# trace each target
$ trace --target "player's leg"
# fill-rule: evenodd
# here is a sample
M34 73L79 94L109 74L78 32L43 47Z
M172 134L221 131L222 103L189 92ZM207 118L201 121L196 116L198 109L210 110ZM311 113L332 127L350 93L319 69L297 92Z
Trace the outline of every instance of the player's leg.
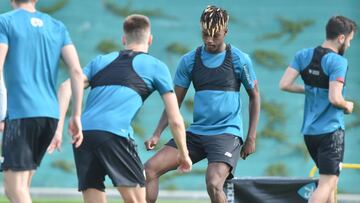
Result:
M146 203L145 196L145 187L142 187L139 186L135 187L117 187L117 189L120 193L123 199L124 203Z
M319 169L320 176L318 186L311 196L309 200L310 203L323 203L327 202L331 203L334 202L334 193L338 181L338 177L340 173L340 166L343 160L344 150L344 141L345 135L343 130L339 129L334 132L322 135L316 136L305 136L305 142L311 156L314 160L316 164Z
M335 186L331 192L328 199L326 203L336 203L336 198L337 186L339 178L337 178L337 180L335 184Z
M106 171L101 162L97 156L97 147L106 141L106 135L103 136L102 131L83 131L84 139L82 144L77 148L73 147L75 162L76 169L78 180L78 190L82 192L84 203L105 203L106 201L105 186L103 182L105 181Z
M106 196L105 192L94 188L89 188L83 191L82 192L84 203L106 203Z
M51 141L57 126L57 120L50 118L29 118L27 119L18 119L6 121L6 125L3 137L3 147L2 149L4 160L1 167L4 172L4 185L7 196L12 202L31 202L30 191L31 180L35 170L39 166L48 146Z
M29 203L33 202L31 200L29 188L29 178L31 175L31 171L18 171L6 170L4 173L4 183L5 193L9 200L13 203Z
M146 181L146 199L148 203L152 203L156 202L158 194L159 188L159 177L169 171L176 169L178 165L177 160L178 151L176 148L169 146L166 145L152 157L145 163Z
M152 203L156 202L158 194L159 186L159 177L167 172L171 170L175 170L178 165L177 160L178 152L175 141L172 138L165 146L145 163L146 179L146 199L148 203ZM189 151L189 155L193 163L194 164L201 160L205 158L205 153L201 146L199 134L198 136L188 132L186 137L187 147Z
M232 178L235 171L236 165L239 159L240 155L240 151L242 143L242 139L234 135L230 134L221 134L223 135L205 136L202 137L202 142L205 150L207 154L208 162L209 162L206 175L206 184L208 193L210 197L212 203L227 203L225 192L224 194L223 187L225 182L227 178Z
M109 139L101 145L97 147L96 154L101 163L104 167L107 174L111 179L113 184L117 189L120 193L125 203L145 203L145 184L144 167L137 152L137 147L135 143L131 138L127 138L120 136L114 134L108 133L110 139Z
M228 177L230 170L230 166L224 163L209 163L207 170L206 177L206 187L212 203L227 203L226 196L223 190L223 186L227 177Z
M320 175L318 186L316 190L313 193L310 199L309 198L309 203L323 203L327 202L332 203L334 202L334 194L333 192L335 189L338 178L336 175Z

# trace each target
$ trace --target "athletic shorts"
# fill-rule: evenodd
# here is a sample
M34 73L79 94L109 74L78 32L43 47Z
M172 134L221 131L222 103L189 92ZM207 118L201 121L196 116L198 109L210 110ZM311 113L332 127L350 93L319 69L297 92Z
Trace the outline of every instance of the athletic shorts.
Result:
M57 127L58 121L57 119L45 117L37 117L35 118L29 118L9 120L5 120L5 129L3 134L2 145L2 151L3 161L1 165L1 170L4 171L8 170L17 171L22 171L35 170L40 164L43 157L46 152L48 147L51 142Z
M306 145L311 156L319 170L319 174L330 175L335 175L339 176L341 168L340 164L343 162L344 152L344 143L345 133L343 129L339 129L331 133L329 133L318 135L305 135L304 137Z
M79 148L74 148L74 153L76 168L78 179L78 190L81 191L91 188L97 189L101 191L105 191L105 186L104 184L105 176L108 175L112 181L113 185L117 187L123 186L128 187L135 187L137 186L144 187L145 185L144 167L137 153L136 147L134 140L125 138L109 132L94 130L87 131L83 131L84 139Z
M237 136L230 134L224 134L208 136L209 135L198 135L188 132L187 133L186 140L190 158L194 164L206 158L208 159L208 163L225 163L230 166L230 173L227 179L230 179L234 177L234 175L237 163L240 157L240 152L243 142L241 138ZM172 138L166 145L176 148L176 143Z

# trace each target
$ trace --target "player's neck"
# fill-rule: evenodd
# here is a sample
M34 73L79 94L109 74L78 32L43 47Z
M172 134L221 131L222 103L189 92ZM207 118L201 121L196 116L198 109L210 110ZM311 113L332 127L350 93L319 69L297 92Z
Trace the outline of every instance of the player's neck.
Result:
M16 4L15 3L15 8L20 8L29 12L36 12L35 3L31 2L26 3Z
M127 44L125 47L126 50L131 50L137 52L143 52L147 53L149 48L149 45L145 44Z
M330 40L326 40L322 45L322 47L330 49L337 53L339 52L339 50L338 46L336 42Z

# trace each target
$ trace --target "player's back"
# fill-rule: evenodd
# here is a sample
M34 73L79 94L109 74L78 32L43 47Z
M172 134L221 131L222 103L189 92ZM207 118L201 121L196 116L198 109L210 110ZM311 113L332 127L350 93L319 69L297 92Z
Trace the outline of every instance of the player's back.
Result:
M131 127L131 122L147 97L155 90L162 94L173 91L171 77L167 66L159 60L145 53L126 50L119 53L115 52L106 55L102 55L95 58L84 68L84 73L89 81L91 88L87 100L84 112L82 116L83 130L98 130L107 131L125 137L132 136L133 130Z
M1 15L0 20L1 34L0 43L6 43L9 47L5 64L5 75L6 85L8 89L8 115L10 119L33 117L49 117L58 118L58 111L56 93L56 82L58 71L58 67L62 47L71 43L69 35L64 25L47 14L40 12L30 12L23 9L18 9Z
M304 117L302 132L304 134L321 134L334 131L339 128L344 129L344 125L343 110L332 105L329 100L329 88L320 87L309 84L305 84L305 94ZM345 78L347 70L347 61L343 56L331 51L323 55L319 60L318 66L320 69L315 71L308 68L314 62L315 52L316 48L307 48L297 52L294 60L291 65L294 68L302 74L306 71L311 71L313 75L318 75L323 74L326 78L326 83L333 81L345 82Z

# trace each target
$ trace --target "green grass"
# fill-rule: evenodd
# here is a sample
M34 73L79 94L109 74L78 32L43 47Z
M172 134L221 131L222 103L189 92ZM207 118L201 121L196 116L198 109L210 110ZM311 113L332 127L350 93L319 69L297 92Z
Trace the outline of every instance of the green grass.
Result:
M33 203L82 203L82 200L80 199L68 199L70 200L64 199L45 199L35 198L37 199L33 199ZM158 203L184 203L182 202L191 203L204 203L209 201L201 200L159 200ZM5 197L1 197L0 199L0 203L9 203L9 202ZM122 201L118 200L112 200L112 199L107 202L109 203L122 203Z

